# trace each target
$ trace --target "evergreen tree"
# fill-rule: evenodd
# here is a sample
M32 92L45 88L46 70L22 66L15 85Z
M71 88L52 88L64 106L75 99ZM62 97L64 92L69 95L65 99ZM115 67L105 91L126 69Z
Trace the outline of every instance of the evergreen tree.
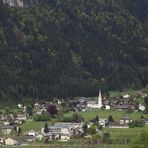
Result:
M113 115L109 115L108 119L108 123L113 122L114 122L114 120L112 116Z
M88 127L86 123L83 125L83 129L84 135L87 135L88 131Z
M46 121L44 128L44 133L48 133L49 131L48 125Z

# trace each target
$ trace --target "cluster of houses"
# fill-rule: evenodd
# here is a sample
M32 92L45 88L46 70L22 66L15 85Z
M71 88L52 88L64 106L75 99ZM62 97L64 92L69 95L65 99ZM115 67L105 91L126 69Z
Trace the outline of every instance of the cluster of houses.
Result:
M144 103L138 105L133 102L139 97L142 97L143 99L147 97L147 94L143 93L141 94L140 92L134 96L129 96L131 95L127 94L112 98L113 99L108 99L104 96L101 95L101 91L99 91L99 95L97 99L91 98L81 97L77 97L72 101L70 101L74 103L72 110L73 111L86 111L90 109L98 109L102 108L107 110L114 109L119 111L124 110L140 111L144 111L146 108L144 104ZM131 100L133 101L130 101Z
M83 128L85 123L83 122L79 123L65 122L57 122L53 125L49 125L48 128L48 132L45 132L45 127L42 127L40 131L36 132L30 129L28 132L24 133L23 138L24 136L25 141L23 142L31 143L29 142L33 142L37 140L39 141L44 140L45 142L45 139L49 141L54 139L55 140L64 141L68 141L74 135L83 135L84 131L84 129ZM128 124L132 122L131 118L127 116L126 116L122 118L117 122L108 122L108 119L106 118L99 118L98 124L99 123L102 127L111 128L129 128L129 126ZM7 136L9 138L0 138L0 145L17 145L21 143L18 139L17 141L16 138L11 138ZM1 125L0 128L1 133L5 135L10 135L13 130L14 130L15 126L13 125ZM87 123L88 128L90 128L94 123L95 122L91 121ZM145 124L148 124L148 120L146 120Z
M102 108L107 110L111 109L122 110L128 110L128 109L144 111L145 109L145 105L143 104L139 104L137 109L135 104L128 103L131 96L127 94L110 100L106 99L105 97L101 95L101 91L99 91L99 94L97 100L83 97L79 97L64 103L72 103L73 105L71 109L73 112L82 111L86 112L91 109L102 109ZM58 122L53 125L48 126L48 132L44 132L44 126L40 131L36 132L31 129L23 135L26 142L32 142L38 140L49 140L56 139L62 141L66 141L70 139L73 135L81 135L84 133L83 129L84 123L62 122ZM0 132L4 135L10 135L15 128L22 124L26 121L29 120L29 115L27 111L27 107L20 103L16 107L22 111L20 112L19 112L15 115L10 113L6 115L2 113L0 115ZM116 122L109 122L107 118L99 118L98 123L100 125L104 128L129 128L129 123L133 122L132 121L132 120L129 116L125 116L118 121ZM42 104L41 104L37 102L33 105L33 114L37 114L40 115L43 113L47 112L47 109L52 102L46 102ZM11 138L13 137L6 136L7 138L2 137L1 139L0 137L0 145L16 145L20 144L20 141L16 140L16 137ZM87 123L88 128L95 124L91 121ZM148 119L141 119L144 124L148 124ZM65 100L57 100L57 105L61 104ZM31 119L30 122L32 121ZM12 123L13 120L13 125Z

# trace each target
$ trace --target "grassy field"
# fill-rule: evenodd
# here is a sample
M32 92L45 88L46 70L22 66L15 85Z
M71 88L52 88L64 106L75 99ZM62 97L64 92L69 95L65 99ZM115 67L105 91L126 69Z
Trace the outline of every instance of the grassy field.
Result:
M38 122L32 121L28 121L26 122L20 126L22 129L23 133L28 131L31 130L37 131L41 131L41 128L44 127L45 123L46 122ZM50 123L52 122L48 122L48 125L52 124Z
M9 147L5 147L8 148L21 148L19 147L24 148L129 148L128 145L117 145L113 144L107 145L99 145L89 144L81 145L83 144L78 145L76 144L72 145L64 144L52 144L48 145L33 145L23 146Z
M112 143L115 143L118 138L118 143L120 139L120 143L125 143L125 140L129 139L131 140L140 134L141 132L146 131L148 132L148 125L143 126L145 127L139 128L135 128L121 129L114 129L104 128L104 130L103 128L104 132L109 132L111 136L111 138L115 141Z
M78 114L82 115L84 117L85 121L88 121L96 117L97 114L99 117L100 118L108 118L110 114L111 115L112 115L114 119L114 120L118 120L124 116L128 115L130 117L134 120L136 120L140 119L140 118L142 114L141 112L134 112L129 114L125 111L120 111L110 110L106 111L108 110L91 110L93 111L83 112L78 112ZM73 113L71 112L67 113L63 116L68 117L72 117ZM146 117L148 117L148 115L143 115Z

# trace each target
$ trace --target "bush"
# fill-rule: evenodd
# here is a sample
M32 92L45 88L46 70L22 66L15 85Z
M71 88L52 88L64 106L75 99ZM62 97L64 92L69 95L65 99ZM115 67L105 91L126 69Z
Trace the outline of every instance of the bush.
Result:
M130 129L131 128L138 127L143 127L144 125L144 123L142 121L138 121L136 120L130 123L129 124Z
M88 129L88 133L92 135L96 134L97 133L96 128L96 126L92 126Z

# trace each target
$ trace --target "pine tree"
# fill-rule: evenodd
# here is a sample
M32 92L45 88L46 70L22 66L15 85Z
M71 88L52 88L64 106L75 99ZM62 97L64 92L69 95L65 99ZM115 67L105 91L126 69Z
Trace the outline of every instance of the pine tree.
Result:
M44 132L47 133L49 132L48 125L46 121L44 128Z

